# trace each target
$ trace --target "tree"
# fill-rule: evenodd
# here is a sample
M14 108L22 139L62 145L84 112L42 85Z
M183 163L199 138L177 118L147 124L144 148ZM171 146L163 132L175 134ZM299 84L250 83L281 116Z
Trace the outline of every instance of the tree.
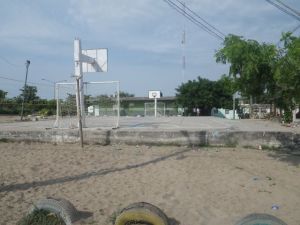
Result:
M285 117L286 122L291 122L291 114L296 105L300 103L300 42L300 37L295 37L290 33L283 34L281 39L284 43L284 47L280 50L278 56L278 60L276 64L275 73L275 79L277 84L280 88L278 93L280 94L280 98L277 99L278 105L285 110Z
M134 97L134 94L131 94L127 92L120 91L119 95L121 99L120 100L120 105L122 109L120 113L121 113L122 117L123 116L127 115L129 108L129 101L124 100L123 98L132 97Z
M38 95L37 97L37 87L35 86L29 86L27 85L25 89L21 89L21 93L22 92L17 98L18 98L18 101L22 101L25 95L25 101L23 102L28 103L32 103L40 99Z
M249 97L251 96L256 98L258 102L265 98L267 93L275 93L275 82L273 76L273 65L276 59L277 53L276 47L273 45L263 43L261 44L254 40L246 40L239 36L233 35L228 35L223 43L224 47L217 52L215 56L218 63L230 63L229 76L233 78L235 89L240 91L244 96Z
M0 90L0 101L2 101L6 99L7 92L6 92L2 90Z
M215 107L219 108L232 109L233 105L233 95L235 91L234 82L233 84L233 79L228 76L224 74L221 77L218 81L216 81L214 85L214 89L213 94L214 92Z
M133 97L136 95L132 94L126 92L120 91L119 96L121 97L119 98L129 97Z
M195 114L194 109L198 108L201 109L201 115L210 115L212 107L217 107L232 108L232 86L230 78L224 76L218 81L211 81L207 79L199 77L197 80L189 81L183 84L176 89L177 93L176 94L177 99L177 103L187 109L186 114L191 115Z

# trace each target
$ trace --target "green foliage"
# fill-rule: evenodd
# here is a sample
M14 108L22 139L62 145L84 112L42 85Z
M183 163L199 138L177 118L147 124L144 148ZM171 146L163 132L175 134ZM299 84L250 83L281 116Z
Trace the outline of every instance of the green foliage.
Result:
M283 120L285 123L289 123L293 122L293 118L292 111L288 109L286 109L283 116Z
M215 107L219 108L232 109L233 104L233 100L232 100L235 88L234 87L233 79L228 76L224 75L222 75L222 76L219 80L214 83L214 89L213 93L214 95Z
M53 115L55 113L53 111L46 108L41 109L38 113L38 115L43 116L44 117Z
M228 108L232 108L232 97L233 91L232 82L230 78L224 75L223 75L221 79L217 81L211 81L207 79L198 77L198 79L193 81L189 80L188 82L183 84L176 89L177 93L176 94L177 99L177 103L187 109L186 114L191 116L193 113L193 109L197 108L201 109L201 115L210 115L211 110L213 107L222 108L220 107Z
M217 52L215 56L218 63L230 63L229 75L233 78L234 84L235 89L240 91L243 95L248 97L252 96L259 100L266 96L264 95L267 93L273 93L275 84L273 77L273 65L276 59L277 53L276 47L274 45L264 44L266 43L261 44L254 40L246 40L239 36L232 35L228 35L223 43L224 47Z
M7 94L8 93L2 90L0 90L0 101L6 100L5 99Z
M25 115L28 114L37 114L35 113L40 112L43 114L51 115L55 114L56 110L56 101L54 100L50 100L42 99L38 96L37 95L37 88L32 86L27 86L28 98L26 97L24 105L24 111ZM1 99L0 100L0 114L8 114L15 115L20 113L21 109L21 104L23 100L23 93L16 97L12 98L6 98L6 96L7 92L0 90L0 96L2 92L2 97L5 97Z
M26 216L20 220L17 224L18 225L65 225L64 221L58 216L55 214L51 213L48 211L42 209L40 210L36 210L32 213Z
M30 86L26 85L26 88L21 89L21 93L22 92L19 96L18 99L22 99L22 101L25 95L25 101L26 103L31 102L33 102L39 99L39 97L37 95L37 87L35 86Z
M259 43L254 40L246 40L239 36L229 35L225 38L224 45L215 55L217 62L227 64L225 63L230 63L229 75L233 78L233 89L241 92L244 96L248 97L253 96L257 101L257 103L272 103L286 112L284 118L283 118L285 122L291 121L291 112L300 101L300 37L296 37L289 33L284 33L281 40L283 43L283 48L277 48L273 45L264 43Z
M120 91L119 95L121 97L119 98L128 97L134 97L134 94L131 94L126 92Z
M283 35L281 40L284 42L284 47L280 49L277 63L275 68L275 72L274 76L277 83L280 88L280 95L281 93L280 103L282 108L288 111L294 110L295 105L300 103L300 43L300 38L292 36L291 33L287 33Z
M106 222L109 224L110 224L114 225L118 216L119 216L122 210L122 209L119 208L111 214L108 218Z

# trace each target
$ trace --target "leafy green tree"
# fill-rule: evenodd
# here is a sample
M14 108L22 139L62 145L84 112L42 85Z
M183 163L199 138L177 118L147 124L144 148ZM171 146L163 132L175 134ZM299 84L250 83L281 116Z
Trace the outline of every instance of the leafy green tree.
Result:
M0 101L2 101L6 99L7 92L6 92L2 90L0 90Z
M281 40L284 44L283 48L279 49L278 58L275 68L275 73L274 77L279 88L277 92L276 101L277 105L284 110L284 116L283 118L285 122L292 122L292 110L294 110L296 105L300 103L300 41L299 37L292 36L292 33L284 33Z
M235 91L234 82L233 84L233 79L228 76L224 75L222 75L222 76L219 80L215 82L213 94L214 94L215 107L219 108L232 109L233 105L233 95Z
M266 92L271 96L275 91L275 82L273 78L273 67L276 60L277 52L276 47L273 45L263 43L261 44L254 40L246 40L239 36L233 35L228 35L223 43L224 47L217 52L215 56L218 63L230 63L229 76L233 78L235 89L240 91L244 96L249 97L251 96L257 99L258 102L267 97Z
M211 81L207 79L199 77L197 80L189 81L183 84L176 89L177 104L182 106L188 110L184 113L187 115L195 115L194 109L200 108L201 112L201 115L210 115L212 107L217 107L232 108L232 94L233 92L231 79L227 76L223 76L219 81Z
M276 67L275 75L275 79L278 85L281 89L280 91L282 97L281 102L281 106L286 110L292 110L295 106L296 103L300 104L300 38L294 36L293 37L291 33L287 33L283 35L281 40L284 42L284 47L280 50L278 60Z
M129 97L133 97L136 95L132 94L126 92L120 91L119 96L121 97L119 98Z
M37 94L37 87L35 86L29 86L27 85L25 89L21 89L21 94L17 97L18 101L22 101L25 95L25 101L23 102L28 103L32 103L40 99L38 95Z

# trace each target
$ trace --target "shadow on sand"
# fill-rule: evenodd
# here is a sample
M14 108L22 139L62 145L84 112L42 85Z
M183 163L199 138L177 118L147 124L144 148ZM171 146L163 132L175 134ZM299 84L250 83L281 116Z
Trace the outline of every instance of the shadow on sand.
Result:
M91 177L98 176L102 176L117 172L119 172L134 169L144 167L149 165L158 163L168 159L172 157L180 155L187 152L192 151L192 149L186 149L181 151L180 151L164 156L156 158L152 160L137 164L132 165L128 165L124 167L103 169L96 171L88 172L77 175L72 176L68 176L41 181L36 181L25 183L20 183L8 185L0 187L0 192L9 192L21 190L26 190L31 188L40 187L57 184L60 184L73 181L77 181L87 179Z
M272 157L279 161L285 162L291 165L296 166L300 166L300 151L290 151L284 150L286 151L280 150L282 151L278 150L279 151L273 151L268 154L268 156Z

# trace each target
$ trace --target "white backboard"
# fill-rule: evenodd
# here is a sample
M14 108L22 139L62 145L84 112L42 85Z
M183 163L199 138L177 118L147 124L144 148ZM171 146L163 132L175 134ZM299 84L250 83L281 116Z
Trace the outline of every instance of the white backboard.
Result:
M107 72L107 49L89 49L87 50L82 50L82 56L81 54L82 60L82 71L85 72Z
M150 99L160 98L161 96L161 92L159 91L149 91L148 96Z

